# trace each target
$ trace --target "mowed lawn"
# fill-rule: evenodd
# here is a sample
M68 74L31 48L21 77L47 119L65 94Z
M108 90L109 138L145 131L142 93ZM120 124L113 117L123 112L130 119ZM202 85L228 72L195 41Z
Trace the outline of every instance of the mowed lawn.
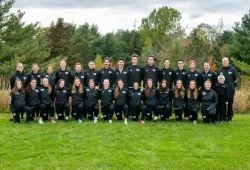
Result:
M82 125L72 120L68 123L62 122L57 122L57 124L46 123L41 125L36 122L28 125L23 123L19 124L15 124L9 121L10 114L0 114L0 170L9 169L250 169L250 114L242 115L236 115L232 124L215 125L209 124L204 124L199 121L196 126L186 121L178 125L173 119L167 124L160 122L156 124L147 121L144 126L136 122L129 121L127 126L121 122L114 120L112 125L100 120L95 124L91 121L84 121Z

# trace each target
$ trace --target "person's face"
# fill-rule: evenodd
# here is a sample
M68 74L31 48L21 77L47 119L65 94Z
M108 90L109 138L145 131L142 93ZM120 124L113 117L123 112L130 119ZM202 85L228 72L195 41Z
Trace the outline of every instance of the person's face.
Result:
M37 84L36 80L32 80L31 83L30 83L32 88L35 88Z
M223 67L228 67L229 66L229 62L228 58L224 58L223 57L222 62Z
M51 74L52 72L53 74L53 68L52 67L48 67L47 69L47 73Z
M89 84L90 88L94 88L95 84L94 86L94 81L90 80L92 81L89 81Z
M196 64L194 63L190 63L189 67L190 67L191 70L194 70L196 66Z
M131 61L132 61L132 65L137 65L138 60L137 57L133 57Z
M17 85L16 83L18 89L21 89L22 88L22 84L21 81L17 81Z
M138 90L139 88L139 87L138 83L134 83L133 88L135 89L133 90Z
M65 84L64 80L63 82L62 80L59 85L60 88L63 88Z
M80 80L79 79L75 79L74 84L75 82L75 86L79 87L80 85Z
M79 73L81 70L81 65L76 65L75 67L75 71Z
M204 70L208 71L210 68L210 64L208 63L204 63Z
M209 82L205 83L205 88L206 90L210 90L211 88L211 83L207 83Z
M89 62L88 67L89 65L89 69L94 69L94 62Z
M23 72L24 68L25 67L21 64L18 64L16 68L17 71L22 72Z
M107 67L111 66L110 65L110 64L109 60L105 60L104 62L104 66Z
M124 61L120 60L118 62L118 67L120 68L124 68Z
M182 85L182 82L181 81L177 81L176 83L176 87L179 89L181 89Z
M43 86L47 87L49 83L48 84L48 79L46 78L44 79L43 80Z
M195 82L190 82L190 89L194 89L195 87Z
M147 84L150 89L153 85L152 81L150 79L147 83Z
M32 67L32 71L35 73L36 73L40 70L39 69L38 65L33 65Z
M224 84L224 79L223 78L219 78L218 81L220 84Z
M154 58L153 57L149 57L148 60L148 65L153 65L154 63Z
M118 81L118 86L121 90L123 88L124 84L122 81Z
M166 81L163 81L161 85L162 85L162 88L166 88L167 86L167 85Z
M66 62L65 61L61 61L60 63L60 67L61 69L65 69L66 67Z
M165 60L164 63L164 65L167 69L170 65L170 61L169 60Z
M183 69L184 65L184 62L182 61L178 61L178 67L179 69Z
M104 80L103 84L104 86L104 88L108 88L110 83L109 82L108 80Z

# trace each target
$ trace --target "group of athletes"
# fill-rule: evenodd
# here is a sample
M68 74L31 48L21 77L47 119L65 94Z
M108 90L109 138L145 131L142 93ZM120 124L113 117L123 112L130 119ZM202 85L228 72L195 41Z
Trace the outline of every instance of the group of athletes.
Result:
M193 59L189 61L189 70L184 69L184 60L178 60L178 68L174 70L170 68L170 59L164 59L164 68L160 69L154 64L155 56L148 56L148 62L146 66L142 67L137 64L138 60L138 55L131 55L131 65L125 68L125 64L124 59L119 59L117 65L117 69L113 70L110 66L110 62L109 58L104 58L104 69L96 70L94 61L89 61L87 70L83 71L80 62L75 63L74 72L67 70L65 60L60 60L60 69L53 74L53 66L49 64L45 74L40 74L38 64L32 64L32 73L24 74L24 67L22 63L17 63L16 72L11 76L10 81L11 90L10 95L10 108L13 116L9 119L17 123L24 119L24 113L26 113L26 123L36 119L42 125L47 119L54 123L58 120L68 121L70 115L81 124L84 117L97 123L100 107L102 118L112 124L113 114L115 113L117 120L123 120L125 124L128 124L128 118L145 124L145 120L153 120L156 124L159 119L167 123L169 119L172 119L172 112L174 111L177 122L181 122L183 118L183 112L185 120L190 120L193 124L197 124L199 110L201 110L202 116L204 123L216 123L221 124L225 121L231 124L233 115L233 104L235 89L237 81L237 72L235 68L229 64L229 60L226 56L222 60L222 67L215 72L211 71L209 62L204 62L204 69L201 73L196 70L196 63Z

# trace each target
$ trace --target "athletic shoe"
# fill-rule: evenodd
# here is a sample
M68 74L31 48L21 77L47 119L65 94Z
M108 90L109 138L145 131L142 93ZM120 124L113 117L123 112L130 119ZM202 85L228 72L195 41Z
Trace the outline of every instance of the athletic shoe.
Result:
M124 123L126 126L128 124L127 119L128 118L125 118Z
M153 122L156 123L157 123L157 120L154 119Z
M145 124L144 120L139 121L142 123L140 124Z
M39 119L38 123L39 121L39 124L43 124L44 123L42 119Z
M21 121L24 121L24 118L21 118Z
M172 116L169 116L169 119L172 119Z
M55 124L56 122L54 118L51 118L51 123Z
M186 117L185 120L190 120L190 118L188 117Z
M197 124L197 121L195 120L194 119L193 124Z
M14 116L13 115L10 117L10 121L14 121Z
M233 122L230 120L229 119L228 124L231 124Z
M97 123L97 117L94 118L94 123Z
M82 119L79 118L77 121L78 123L82 123Z
M57 117L54 119L58 120L58 115L56 113L55 117Z
M109 120L110 125L112 122L112 120Z
M65 120L63 121L68 122L68 117L65 117Z
M164 120L165 123L169 123L168 122L167 118L166 120Z
M222 124L225 122L221 121L218 123Z

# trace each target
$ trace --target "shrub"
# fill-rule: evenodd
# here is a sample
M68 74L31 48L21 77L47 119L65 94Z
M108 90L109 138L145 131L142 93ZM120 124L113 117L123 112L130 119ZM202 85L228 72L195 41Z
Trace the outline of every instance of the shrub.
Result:
M9 112L9 91L5 90L1 90L3 91L0 91L0 112Z

